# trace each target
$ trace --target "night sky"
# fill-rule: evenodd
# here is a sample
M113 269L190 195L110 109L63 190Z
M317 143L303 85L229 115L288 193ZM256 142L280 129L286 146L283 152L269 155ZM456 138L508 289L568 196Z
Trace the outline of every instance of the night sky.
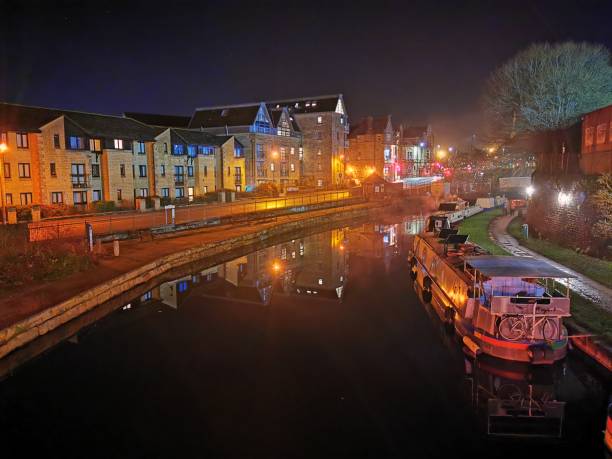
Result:
M191 114L194 107L343 92L352 122L366 115L392 114L395 121L433 122L442 143L456 143L479 128L479 98L485 78L498 65L533 41L586 40L612 47L612 1L579 1L399 2L299 2L182 2L37 2L0 0L2 15L0 30L0 99L5 101L106 113L133 111Z

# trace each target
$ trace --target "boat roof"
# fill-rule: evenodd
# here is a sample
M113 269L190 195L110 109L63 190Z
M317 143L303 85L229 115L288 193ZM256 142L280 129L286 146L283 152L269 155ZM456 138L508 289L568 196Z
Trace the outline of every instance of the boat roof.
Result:
M465 257L466 263L478 270L487 277L520 277L543 278L574 278L574 276L553 266L547 262L530 257L506 256L481 255Z

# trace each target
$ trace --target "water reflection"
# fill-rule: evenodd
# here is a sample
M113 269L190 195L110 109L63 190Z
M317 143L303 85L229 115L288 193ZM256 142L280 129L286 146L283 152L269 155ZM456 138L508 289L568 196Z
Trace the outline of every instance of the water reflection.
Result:
M198 296L212 298L267 305L271 302L274 295L309 295L315 298L321 298L341 300L348 280L348 255L346 235L347 229L341 228L275 245L204 270L160 285L147 294L149 298L158 299L164 304L177 310L195 290Z

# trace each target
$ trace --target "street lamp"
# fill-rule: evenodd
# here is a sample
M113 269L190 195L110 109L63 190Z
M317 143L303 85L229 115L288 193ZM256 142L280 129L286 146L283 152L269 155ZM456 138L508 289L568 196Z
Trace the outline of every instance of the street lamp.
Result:
M3 225L7 225L7 220L6 205L5 200L6 198L5 193L4 170L4 161L2 155L7 152L8 146L4 143L0 143L0 165L2 166L0 169L0 203L2 206L2 217Z
M531 185L529 185L525 190L527 195L529 199L531 198L535 191L535 188Z

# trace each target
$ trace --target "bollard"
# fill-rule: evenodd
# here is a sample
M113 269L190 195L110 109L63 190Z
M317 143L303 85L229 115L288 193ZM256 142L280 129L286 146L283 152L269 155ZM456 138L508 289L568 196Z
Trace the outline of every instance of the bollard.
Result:
M120 253L119 245L119 241L118 239L114 239L113 242L113 252L115 257L118 257Z

